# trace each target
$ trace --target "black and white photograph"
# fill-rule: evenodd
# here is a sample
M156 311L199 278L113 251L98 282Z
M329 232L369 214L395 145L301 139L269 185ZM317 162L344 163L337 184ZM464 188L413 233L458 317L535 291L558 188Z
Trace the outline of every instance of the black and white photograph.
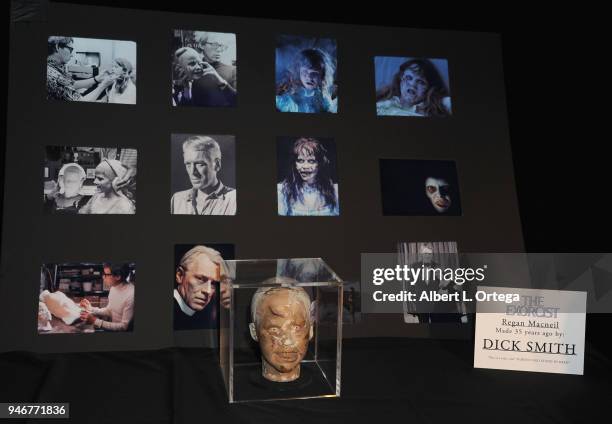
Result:
M463 285L451 280L446 280L437 276L435 272L427 273L427 269L456 269L459 265L459 256L456 241L431 241L427 242L398 242L398 253L400 265L406 265L415 269L420 268L424 270L420 279L413 285L403 281L403 290L415 292L418 298L423 291L434 291L442 295L447 294L460 293L464 291ZM436 302L423 307L423 303L403 301L404 322L408 324L415 323L468 323L467 305L461 301L452 303Z
M278 175L277 188L278 216L338 216L340 213L336 147L334 140L329 137L277 137L277 157Z
M219 32L184 30L174 30L171 49L172 77L172 106L229 107L237 106L237 53L236 34Z
M231 135L213 135L171 134L171 141L171 214L178 215L237 215L237 199L235 157L235 137Z
M383 215L424 216L462 216L460 193L456 165L455 161L440 160L380 159L380 169Z
M446 59L439 59L404 57L388 57L376 56L375 61L376 109L378 116L444 117L452 115L449 81L448 64Z
M126 104L137 104L136 85L136 42L130 41L84 38L65 36L48 36L47 74L47 99L58 100Z
M234 245L223 243L208 243L204 244L181 244L175 245L175 264L173 296L173 330L217 329L219 322L219 308L229 308L230 302L227 280L235 277L235 270L224 261L234 260Z
M38 296L38 315L37 324L38 334L74 334L108 332L131 332L134 326L136 267L132 262L117 263L103 262L80 262L78 263L54 263L44 264L41 269L40 288Z
M45 214L136 214L136 206L137 150L132 148L110 147L93 147L47 146L45 155L43 183L43 209Z

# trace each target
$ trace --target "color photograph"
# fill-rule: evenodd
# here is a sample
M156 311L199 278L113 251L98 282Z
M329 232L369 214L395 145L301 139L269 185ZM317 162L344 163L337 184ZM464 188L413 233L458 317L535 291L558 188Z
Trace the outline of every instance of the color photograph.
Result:
M375 57L376 107L378 116L444 117L452 115L449 82L448 65L446 59L436 59L401 57Z
M114 332L132 331L134 323L134 312L136 268L134 263L70 263L44 264L41 269L38 315L38 334Z
M278 216L336 216L340 214L338 178L337 171L336 147L333 139L325 137L277 137L277 155L278 177L277 187L278 209Z
M336 41L332 39L303 37L286 35L282 35L277 38L276 59L276 109L281 112L316 113L338 113L338 86L336 80L337 61L336 56Z
M380 168L383 215L428 216L460 216L462 213L456 165L454 161L435 160L380 159Z
M229 308L230 301L227 280L234 277L235 271L224 261L234 259L234 244L208 243L204 245L182 244L175 246L175 267L173 297L173 329L179 330L217 329L219 324L219 308Z

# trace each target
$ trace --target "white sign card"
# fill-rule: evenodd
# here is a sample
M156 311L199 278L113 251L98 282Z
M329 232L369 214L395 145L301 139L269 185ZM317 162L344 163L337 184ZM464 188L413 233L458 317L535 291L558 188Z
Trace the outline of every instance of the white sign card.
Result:
M498 287L478 287L478 291L483 291L488 294L517 294L511 302L482 301L477 304L474 359L474 368L484 368L583 375L586 314L586 292L533 289Z

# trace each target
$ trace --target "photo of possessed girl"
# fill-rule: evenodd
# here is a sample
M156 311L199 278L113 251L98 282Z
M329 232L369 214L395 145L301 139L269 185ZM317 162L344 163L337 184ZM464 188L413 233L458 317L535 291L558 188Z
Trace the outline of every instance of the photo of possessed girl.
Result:
M333 139L325 138L300 137L296 139L289 137L279 137L277 144L279 182L277 183L278 214L282 216L338 216L340 212L338 189L338 181L336 167L336 151Z

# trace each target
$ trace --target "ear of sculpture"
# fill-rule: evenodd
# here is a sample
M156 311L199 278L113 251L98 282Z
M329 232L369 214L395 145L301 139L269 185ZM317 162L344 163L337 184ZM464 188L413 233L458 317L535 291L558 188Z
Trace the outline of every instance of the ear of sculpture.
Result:
M65 193L64 180L64 176L62 175L58 177L58 184L60 189L59 192L60 194L64 194Z
M258 341L258 338L255 323L251 323L250 322L249 327L250 334L253 340ZM312 337L312 326L311 329L310 337Z

